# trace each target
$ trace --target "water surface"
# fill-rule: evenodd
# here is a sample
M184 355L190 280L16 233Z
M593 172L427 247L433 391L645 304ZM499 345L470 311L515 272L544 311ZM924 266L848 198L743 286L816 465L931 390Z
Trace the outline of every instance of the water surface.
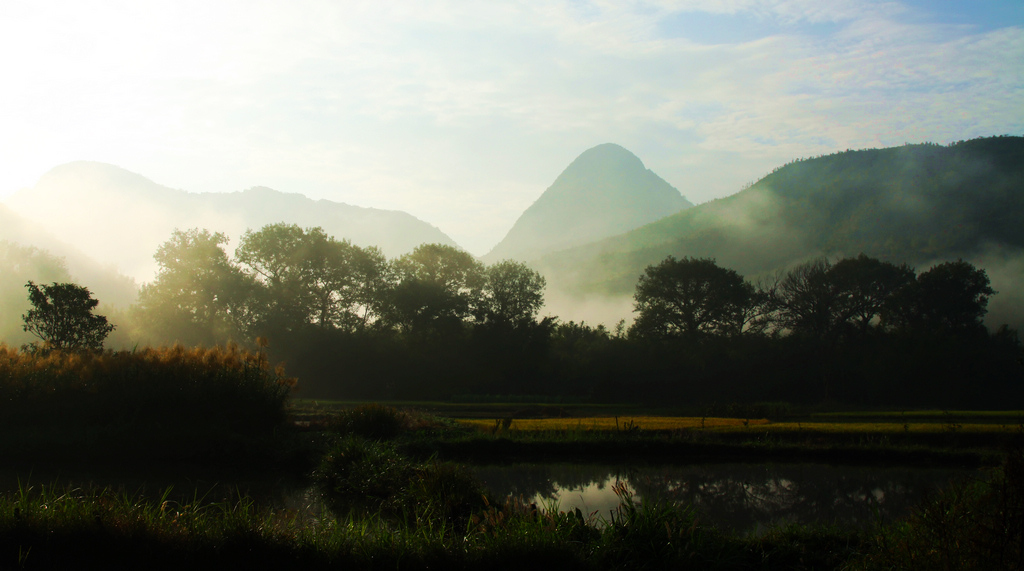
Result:
M759 534L773 526L792 524L834 524L846 527L867 527L879 521L888 521L908 515L913 507L957 478L983 477L983 473L976 470L949 468L861 467L808 464L718 464L683 466L618 467L603 465L554 464L516 464L504 466L476 466L475 471L495 496L515 495L538 504L556 502L560 510L580 509L586 514L607 520L621 501L612 488L618 481L641 502L655 499L693 507L702 521L717 527L744 534Z

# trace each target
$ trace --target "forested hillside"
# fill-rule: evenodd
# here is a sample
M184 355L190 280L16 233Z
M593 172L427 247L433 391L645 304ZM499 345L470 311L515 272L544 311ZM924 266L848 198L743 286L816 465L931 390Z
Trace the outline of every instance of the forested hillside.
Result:
M748 276L762 275L820 255L833 256L865 254L884 260L921 265L961 257L977 262L995 252L1004 259L1015 258L1024 244L1024 138L1007 136L966 141L948 146L928 144L845 152L793 162L775 170L752 186L732 196L702 204L620 236L548 256L537 265L554 286L578 292L630 294L645 266L663 260L667 255L709 257ZM989 262L990 273L999 272Z

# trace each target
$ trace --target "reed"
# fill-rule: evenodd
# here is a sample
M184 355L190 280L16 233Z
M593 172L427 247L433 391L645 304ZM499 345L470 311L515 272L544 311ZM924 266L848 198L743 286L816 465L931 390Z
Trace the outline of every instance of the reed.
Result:
M203 348L175 347L115 352L26 352L0 345L0 425L5 437L0 447L8 454L21 457L50 455L55 458L100 452L116 455L130 449L133 455L145 450L149 454L178 456L203 449L212 454L245 446L243 441L272 434L286 419L285 403L296 380L287 377L282 367L270 367L264 352L250 353L234 346Z

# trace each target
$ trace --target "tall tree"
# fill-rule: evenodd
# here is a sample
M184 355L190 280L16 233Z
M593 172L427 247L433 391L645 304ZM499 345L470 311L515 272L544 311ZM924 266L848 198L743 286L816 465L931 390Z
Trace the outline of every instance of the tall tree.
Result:
M669 255L661 264L648 266L638 282L634 296L635 310L639 314L630 332L641 336L654 337L680 337L695 338L705 335L734 335L741 331L754 295L754 288L735 271L718 266L714 259L700 258L685 258L678 260Z
M266 226L255 232L245 232L235 256L246 272L261 285L265 324L272 328L290 329L306 324L315 324L325 328L353 328L362 327L379 316L381 292L387 290L390 282L390 271L386 260L377 248L362 249L346 240L339 241L330 236L320 227L303 229L296 225L280 223Z
M64 259L34 247L22 245L4 240L0 240L0 339L14 346L30 341L32 337L24 332L21 316L29 309L30 305L26 298L24 286L27 281L46 282L66 282L71 281Z
M26 285L29 291L28 297L32 307L23 317L24 323L24 330L38 337L50 348L61 350L101 350L106 336L116 327L107 322L107 317L92 313L99 303L87 288L71 283L55 283L39 286L30 280Z
M505 259L486 268L486 280L481 299L481 316L484 321L511 324L533 322L544 302L543 291L547 282L543 276L523 263Z
M388 313L388 322L404 330L431 329L454 326L470 318L478 311L482 301L482 291L486 282L484 266L469 254L451 246L439 244L424 244L397 260L395 268L399 282L391 292Z
M833 263L825 258L813 260L790 270L772 292L776 320L779 326L796 334L836 341L845 336L865 333L874 325L893 296L914 280L914 271L905 264L899 266L860 254L854 258L845 258Z
M988 299L997 292L991 288L990 281L985 270L977 268L968 262L959 259L954 262L943 262L918 275L916 281L904 287L888 306L884 316L885 323L895 329L952 333L957 334L975 334L984 331L982 319L987 312Z
M254 284L229 259L222 247L229 241L224 234L201 229L175 230L169 240L160 246L154 256L160 267L154 281L143 286L135 312L135 320L142 331L165 342L179 342L189 345L211 345L249 336L252 317L251 299L254 292Z
M833 312L833 322L838 326L847 325L847 331L864 333L877 321L886 305L898 291L914 281L915 277L914 270L905 264L897 265L869 257L862 253L855 258L844 258L835 263L828 271L828 279L832 283L837 296Z

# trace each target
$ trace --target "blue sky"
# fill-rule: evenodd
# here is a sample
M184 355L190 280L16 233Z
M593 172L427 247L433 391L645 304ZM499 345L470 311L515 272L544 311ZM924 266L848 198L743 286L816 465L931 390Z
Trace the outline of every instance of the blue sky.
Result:
M1024 6L1023 2L741 0L563 1L525 3L427 0L402 4L350 1L89 1L62 2L5 0L0 13L0 198L32 183L53 166L73 160L109 161L165 185L196 192L235 191L259 185L357 205L404 210L439 227L474 254L486 253L571 160L588 148L608 141L623 145L695 203L730 194L791 159L843 150L927 141L943 143L981 136L1024 133Z

